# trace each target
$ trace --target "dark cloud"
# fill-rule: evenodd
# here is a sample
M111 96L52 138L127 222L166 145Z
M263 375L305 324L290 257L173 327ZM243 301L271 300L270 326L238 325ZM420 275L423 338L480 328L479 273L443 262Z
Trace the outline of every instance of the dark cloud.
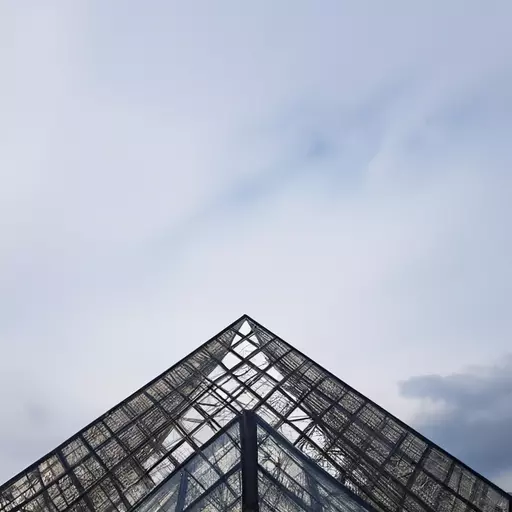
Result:
M435 412L422 413L416 420L416 425L420 431L447 450L478 471L491 478L495 477L501 473L512 470L512 356L508 355L495 365L470 369L464 372L445 376L437 375L415 376L401 383L400 388L401 394L405 397L429 401L441 406L434 408Z

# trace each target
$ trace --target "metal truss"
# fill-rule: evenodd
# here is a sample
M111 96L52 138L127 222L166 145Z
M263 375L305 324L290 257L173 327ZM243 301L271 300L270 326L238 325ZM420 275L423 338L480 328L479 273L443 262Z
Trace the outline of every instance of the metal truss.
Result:
M79 432L46 456L0 487L0 512L126 511L135 509L168 478L174 478L180 468L245 411L250 410L305 456L370 507L383 512L403 510L411 512L461 512L465 511L510 512L510 496L505 492L334 376L248 316L243 316L181 361ZM218 488L218 493L230 493L240 482L242 462ZM272 492L275 475L257 476ZM273 510L293 510L285 505ZM210 505L203 510L218 510Z

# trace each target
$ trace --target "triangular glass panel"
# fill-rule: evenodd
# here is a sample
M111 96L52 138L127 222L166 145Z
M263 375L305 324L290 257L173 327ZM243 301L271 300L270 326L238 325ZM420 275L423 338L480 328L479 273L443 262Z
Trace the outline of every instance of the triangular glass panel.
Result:
M244 503L243 487L246 477L242 460L248 457L241 437L245 435L241 415L232 425L196 453L143 501L135 507L133 512L161 512L203 510L242 510ZM353 493L319 468L266 423L256 417L257 454L253 462L257 469L258 505L261 510L290 511L329 510L343 512L366 512L372 509Z

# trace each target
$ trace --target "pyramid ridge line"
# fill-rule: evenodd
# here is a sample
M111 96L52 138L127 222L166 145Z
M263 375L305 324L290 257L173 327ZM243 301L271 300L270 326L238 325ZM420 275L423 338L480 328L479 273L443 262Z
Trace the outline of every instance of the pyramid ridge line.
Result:
M70 442L79 437L87 430L105 418L119 407L126 403L152 384L156 382L169 372L184 362L208 344L243 320L247 315L244 314L214 335L209 338L183 357L160 373L155 377L145 383L123 399L115 404L100 415L96 417L79 430L70 435L55 447L41 456L35 461L18 472L6 481L0 483L0 491L4 490L14 483L25 474L36 468L40 464L46 460L49 455L60 450Z

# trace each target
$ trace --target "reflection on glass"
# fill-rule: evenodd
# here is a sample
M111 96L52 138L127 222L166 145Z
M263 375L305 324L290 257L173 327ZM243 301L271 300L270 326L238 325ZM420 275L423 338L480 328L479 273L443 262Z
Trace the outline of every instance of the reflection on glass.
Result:
M136 512L148 512L184 510L236 510L236 503L240 501L241 491L240 458L240 424L236 422L224 433L210 442L204 449L200 451L182 467L168 478L160 487L135 509Z
M258 465L258 490L260 510L277 512L312 511L365 512L372 509L366 506L347 489L309 459L265 422L258 417L257 428L258 458L254 463ZM136 508L135 512L208 511L242 511L241 432L240 421L236 420L227 430L211 441L191 458Z

